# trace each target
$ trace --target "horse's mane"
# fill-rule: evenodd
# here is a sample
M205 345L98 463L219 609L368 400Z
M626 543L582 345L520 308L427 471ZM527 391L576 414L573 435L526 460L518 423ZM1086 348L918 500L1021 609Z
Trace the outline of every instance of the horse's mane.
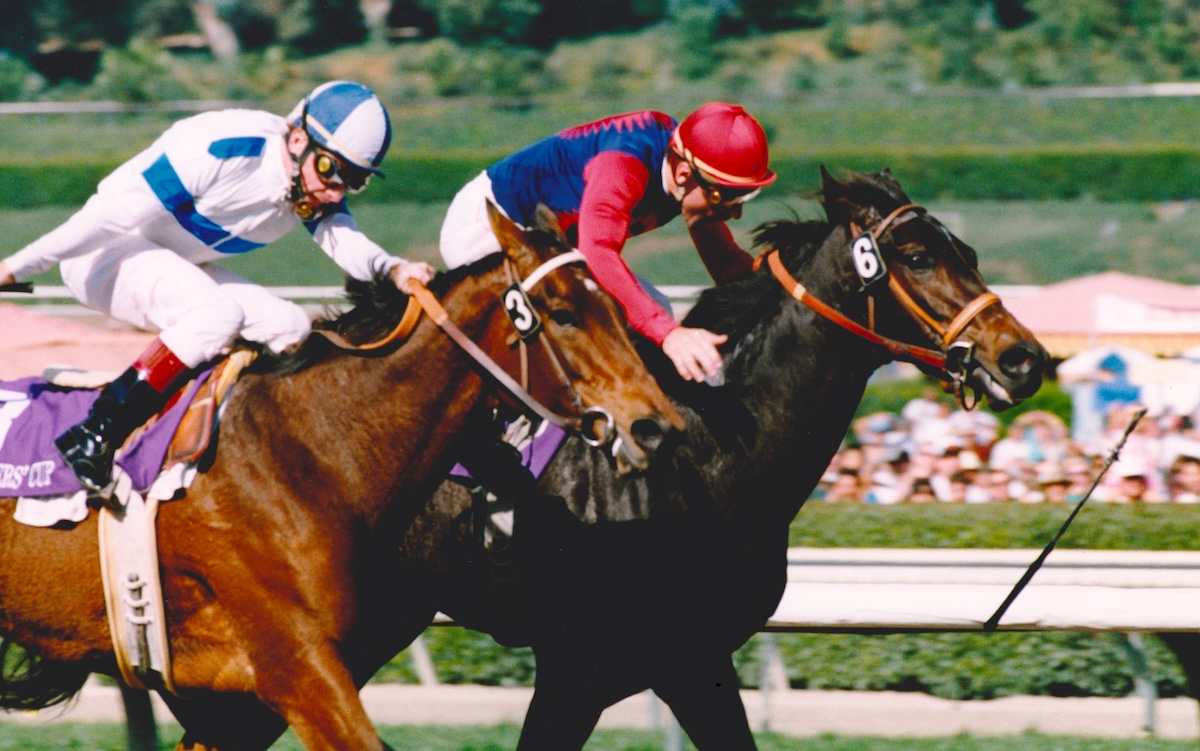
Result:
M778 288L778 282L768 273L752 273L704 290L695 305L684 318L683 325L729 334L732 339L738 339L761 315L761 307L765 300L775 299L770 293ZM761 224L753 230L753 246L763 250L777 248L789 267L796 267L817 249L831 229L828 221L817 219L802 220L795 217L790 219L772 221Z
M703 291L696 304L684 319L684 325L727 334L736 341L762 314L759 308L763 301L771 298L767 293L779 284L768 273L748 275ZM793 211L792 218L767 222L759 225L752 231L753 247L763 250L778 249L786 266L794 271L816 250L833 229L830 219L802 219ZM849 195L860 205L872 205L885 212L910 201L887 169L871 174L850 172L842 182Z
M345 279L345 297L352 307L342 313L330 310L313 322L314 330L334 331L353 343L361 344L383 338L398 324L408 304L409 296L398 289L386 272L376 272L371 280ZM252 366L252 372L289 375L303 371L327 358L334 345L323 336L313 333L296 347L281 354L276 354L265 349ZM439 273L429 285L430 291L439 298L466 277L483 274L499 265L505 254L497 252L465 266ZM382 352L392 351L386 348Z

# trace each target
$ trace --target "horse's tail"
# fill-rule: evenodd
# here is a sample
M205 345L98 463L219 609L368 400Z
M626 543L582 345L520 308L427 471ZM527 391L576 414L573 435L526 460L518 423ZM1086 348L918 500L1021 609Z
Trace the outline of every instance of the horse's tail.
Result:
M91 673L77 664L52 661L39 657L7 639L0 639L0 709L37 710L63 703L78 694Z

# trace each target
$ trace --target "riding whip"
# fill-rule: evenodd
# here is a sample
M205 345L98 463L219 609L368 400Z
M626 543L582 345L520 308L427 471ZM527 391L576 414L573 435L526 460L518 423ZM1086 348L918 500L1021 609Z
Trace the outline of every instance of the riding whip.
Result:
M1110 453L1085 495L1077 504L1058 531L1035 561L1031 564L1005 600L996 611L983 625L984 631L994 631L1005 613L1020 593L1028 584L1052 551L1073 520L1090 497L1109 468L1117 458L1126 441L1140 420L1147 413L1147 407L1142 407L1132 417L1120 440Z
M33 284L29 282L14 282L14 283L0 286L0 293L33 293Z

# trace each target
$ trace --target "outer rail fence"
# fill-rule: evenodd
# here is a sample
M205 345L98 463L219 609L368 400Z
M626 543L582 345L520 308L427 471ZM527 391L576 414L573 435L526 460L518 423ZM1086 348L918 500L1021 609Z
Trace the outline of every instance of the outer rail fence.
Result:
M866 633L939 632L980 632L1041 550L935 549L824 549L800 548L789 550L787 587L779 605L765 627L764 631ZM1196 634L1188 648L1200 649L1200 551L1108 551L1055 549L1001 619L997 631L1070 631L1115 632L1124 636L1124 645L1135 674L1135 692L1145 700L1142 727L1147 734L1154 734L1157 691L1141 647L1143 633ZM1195 669L1196 654L1184 664L1192 696L1200 698L1200 676Z

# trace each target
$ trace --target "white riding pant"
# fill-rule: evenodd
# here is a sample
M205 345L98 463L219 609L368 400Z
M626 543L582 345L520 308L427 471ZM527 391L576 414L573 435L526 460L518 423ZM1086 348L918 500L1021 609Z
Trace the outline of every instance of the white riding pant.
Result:
M495 201L491 182L486 172L481 172L458 192L448 208L440 234L439 249L445 263L449 269L467 265L502 249L491 225L487 210L487 200ZM639 283L651 298L668 312L673 310L669 297L641 276L635 275ZM507 216L506 212L496 204L497 208Z
M439 249L443 260L449 269L467 265L501 249L490 222L487 209L487 200L495 201L491 181L486 172L481 172L458 192L448 208L440 234Z
M278 352L304 338L311 329L311 319L300 306L275 296L262 287L220 266L208 263L197 265L136 235L100 250L60 262L60 271L65 285L83 305L140 328L158 332L160 340L188 367L194 367L214 357L237 336L261 343Z

